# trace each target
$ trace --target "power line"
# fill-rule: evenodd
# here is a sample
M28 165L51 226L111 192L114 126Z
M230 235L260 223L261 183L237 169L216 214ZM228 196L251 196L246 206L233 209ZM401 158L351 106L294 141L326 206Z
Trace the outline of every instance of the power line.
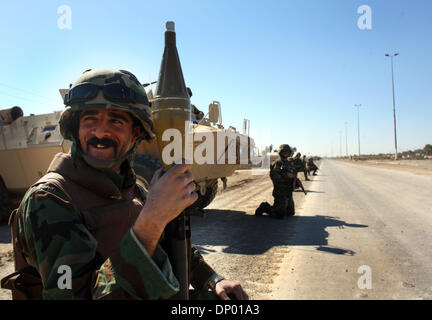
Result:
M18 88L8 85L1 83L0 82L0 86L1 86L18 91L22 92L20 93L26 93L35 96L37 96L44 99L45 100L49 101L49 99L48 98L41 95L37 93L32 92L27 90Z
M16 99L24 101L27 101L33 104L38 104L46 106L50 106L51 104L51 107L56 108L55 105L58 105L58 103L48 102L50 103L44 102L42 102L37 100L31 99L24 97L17 96L0 90L0 95L5 95L13 98ZM0 105L1 108L6 107L8 106L2 106Z

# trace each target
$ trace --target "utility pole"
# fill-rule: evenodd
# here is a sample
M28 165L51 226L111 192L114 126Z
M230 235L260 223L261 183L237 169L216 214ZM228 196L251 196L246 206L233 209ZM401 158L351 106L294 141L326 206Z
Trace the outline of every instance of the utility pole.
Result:
M346 142L346 156L348 159L348 150L347 135L347 122L345 122L345 136L346 140L345 138Z
M340 146L339 155L341 159L342 157L342 131L340 130L338 131L339 133Z
M358 153L359 159L361 155L360 150L360 129L359 112L359 107L362 105L360 104L356 104L353 106L357 107L358 123Z
M397 147L397 143L396 124L395 103L394 83L393 62L393 57L399 55L398 53L392 54L394 55L385 54L385 56L390 57L391 63L392 81L392 85L393 103L393 109L394 127L394 134L395 152L395 158L393 159L397 160L398 158Z

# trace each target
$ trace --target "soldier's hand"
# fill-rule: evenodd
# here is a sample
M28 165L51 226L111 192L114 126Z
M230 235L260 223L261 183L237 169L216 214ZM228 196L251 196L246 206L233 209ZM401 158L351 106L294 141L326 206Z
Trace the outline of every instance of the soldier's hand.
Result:
M192 173L190 172L191 164L178 164L173 167L161 176L161 170L156 171L152 179L146 201L144 206L133 227L134 232L150 254L152 254L166 225L175 218L185 209L196 201L198 196L195 190L195 185Z
M247 294L243 289L240 283L224 279L216 283L215 290L215 292L220 299L225 300L249 300L249 298Z
M157 216L162 220L166 220L163 222L164 226L176 217L185 209L196 201L198 197L197 193L195 191L196 186L194 182L194 177L190 170L191 170L192 164L178 164L174 166L163 175L161 175L161 170L159 170L155 173L151 182L145 205L160 213Z

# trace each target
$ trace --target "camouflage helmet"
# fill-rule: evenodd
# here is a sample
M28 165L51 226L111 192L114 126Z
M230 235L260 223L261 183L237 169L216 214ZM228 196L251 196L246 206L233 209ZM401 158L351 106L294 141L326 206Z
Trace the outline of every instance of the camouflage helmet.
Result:
M123 70L105 69L88 69L72 84L68 93L66 94L64 102L66 106L61 115L59 122L61 135L65 138L76 142L77 137L78 117L79 111L89 108L105 108L127 112L141 125L141 134L136 144L143 139L147 140L151 140L155 138L151 115L151 110L144 87L132 73ZM119 84L126 88L131 98L127 101L113 101L106 97L105 93L100 90L105 85L110 85L113 84ZM84 84L92 84L100 87L95 95L92 99L74 99L75 88ZM84 93L80 92L81 96Z
M287 144L283 144L279 146L278 151L279 155L282 151L288 151L290 154L292 151L291 147Z

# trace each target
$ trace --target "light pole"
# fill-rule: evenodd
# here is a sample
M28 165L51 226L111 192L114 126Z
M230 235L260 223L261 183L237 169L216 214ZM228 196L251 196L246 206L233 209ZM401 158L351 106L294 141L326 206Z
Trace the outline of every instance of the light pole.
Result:
M393 62L393 57L399 55L398 53L392 54L394 55L385 54L385 56L390 57L391 63L392 80L392 84L393 102L393 108L394 126L394 132L395 150L395 160L397 160L398 159L397 146L396 124L395 105L394 83Z
M346 156L348 159L348 150L347 135L347 122L345 122L345 136L346 140L345 138L346 142Z
M357 107L358 121L358 155L360 159L360 157L360 131L359 116L359 106L360 108L361 104L356 104L353 106Z

